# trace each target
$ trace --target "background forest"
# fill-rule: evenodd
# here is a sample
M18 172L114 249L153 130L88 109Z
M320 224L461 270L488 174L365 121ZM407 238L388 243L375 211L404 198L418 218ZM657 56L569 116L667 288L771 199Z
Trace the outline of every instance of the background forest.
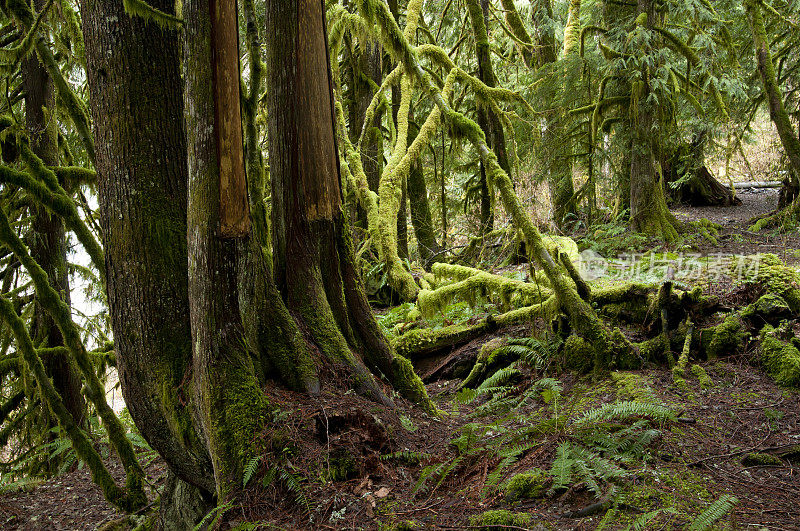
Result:
M286 0L0 0L0 526L17 529L800 529L796 513L800 451L800 70L800 4L795 0Z

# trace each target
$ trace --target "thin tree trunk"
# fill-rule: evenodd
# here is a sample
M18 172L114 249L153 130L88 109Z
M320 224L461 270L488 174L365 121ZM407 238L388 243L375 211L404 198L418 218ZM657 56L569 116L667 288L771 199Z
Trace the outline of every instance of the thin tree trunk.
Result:
M32 53L22 64L26 127L30 140L31 150L47 165L53 167L59 165L57 120L48 114L56 110L55 87L46 69L39 61L36 55ZM47 211L43 206L35 205L33 209L31 255L47 274L51 284L61 295L66 304L70 304L70 290L67 263L66 237L64 224L60 217ZM62 351L54 351L44 358L45 368L66 407L80 427L86 426L86 406L81 391L82 384L78 371L67 354ZM50 315L46 313L40 304L36 303L31 334L37 346L58 347L64 344L61 333ZM49 465L49 472L54 472L59 460L53 459ZM36 0L35 7L39 11L47 2L43 0ZM48 430L56 425L56 419L50 419L45 429Z

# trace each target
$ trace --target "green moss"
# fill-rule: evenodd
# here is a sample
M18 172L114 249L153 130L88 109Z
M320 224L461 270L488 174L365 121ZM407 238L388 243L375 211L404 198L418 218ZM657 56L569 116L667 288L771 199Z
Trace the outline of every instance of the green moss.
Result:
M698 378L701 387L704 391L713 387L713 382L703 367L697 364L693 364L691 368L691 373Z
M619 372L612 372L610 376L616 387L617 395L621 400L632 400L638 402L649 403L660 402L653 389L651 380L647 377L635 373Z
M563 348L563 356L564 368L577 371L583 373L587 373L592 370L595 358L595 350L586 340L574 334L568 337Z
M789 306L794 313L800 312L800 273L791 268L786 266L780 258L773 254L762 254L750 257L745 261L736 264L734 272L743 276L748 283L761 285L769 293L781 296Z
M544 495L551 482L551 478L547 472L539 468L534 468L524 473L517 474L504 483L502 489L506 499L513 500L539 498Z
M742 464L747 467L752 466L782 466L783 464L780 458L771 454L754 452L748 454L742 458Z
M470 526L475 528L479 531L489 531L505 527L512 526L525 528L531 524L533 519L531 515L526 513L517 513L502 509L500 510L490 510L470 518Z
M734 354L740 347L747 336L747 330L740 316L735 314L727 317L723 323L717 326L712 340L706 351L708 359L714 359L722 356Z
M761 332L761 362L766 370L779 384L792 387L800 385L800 352L793 342L786 342L780 339L781 331L768 325Z

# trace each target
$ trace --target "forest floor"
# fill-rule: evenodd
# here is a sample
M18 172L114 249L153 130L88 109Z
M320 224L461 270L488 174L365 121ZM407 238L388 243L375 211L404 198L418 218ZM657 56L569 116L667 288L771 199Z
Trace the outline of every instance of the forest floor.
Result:
M507 510L502 529L624 529L635 523L642 529L683 529L733 496L739 501L714 519L722 529L800 530L796 507L800 494L800 455L781 453L800 444L800 402L796 391L780 388L755 364L755 346L749 343L743 350L721 360L698 362L710 380L688 373L685 387L677 385L669 368L652 366L640 371L617 372L600 381L567 373L527 369L495 396L458 393L459 380L444 379L425 382L444 415L435 419L399 399L399 409L389 410L348 393L311 398L268 388L273 403L284 406L275 423L296 446L285 449L291 456L280 464L260 463L247 499L228 513L232 520L268 520L272 529L480 529L479 522L469 520L489 510ZM123 516L108 506L84 468L15 492L0 493L0 528L12 530L61 530L96 529ZM739 193L744 205L730 208L674 208L680 220L708 219L722 225L718 246L697 241L692 251L707 255L775 253L790 263L800 263L800 235L748 232L749 219L773 210L776 200L775 192ZM516 502L505 482L519 472L550 470L556 457L570 448L597 464L609 462L622 475L611 482L591 477L570 487ZM640 416L594 424L590 432L582 428L582 419L610 407L667 407L673 412L669 418ZM635 448L623 458L601 450L602 440L631 436ZM154 488L163 481L164 464L154 460L147 471ZM474 355L492 336L484 337L459 348L459 354ZM527 336L530 330L521 326L496 332L493 336ZM750 454L780 456L766 464Z

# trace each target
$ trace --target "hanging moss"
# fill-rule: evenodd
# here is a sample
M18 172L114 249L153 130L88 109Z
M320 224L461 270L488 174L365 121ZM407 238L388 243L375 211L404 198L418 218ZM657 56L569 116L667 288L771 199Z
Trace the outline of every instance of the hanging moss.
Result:
M23 243L11 227L4 211L0 210L0 241L7 246L25 268L34 284L39 302L56 323L64 339L64 343L83 375L86 385L86 394L93 404L102 420L110 441L119 456L126 472L129 503L137 508L147 502L143 487L143 479L144 473L135 455L132 444L125 434L125 430L120 421L108 404L106 399L104 386L99 379L81 338L81 334L72 320L71 309L61 298L59 294L50 284L46 273L31 257Z
M18 347L26 365L33 375L43 398L48 407L55 415L69 438L76 453L88 466L91 472L93 481L101 488L106 499L112 504L126 511L140 508L146 502L146 498L134 494L131 498L117 485L88 437L78 425L67 409L47 375L43 364L37 354L25 324L15 311L12 303L4 297L0 296L0 316L12 330L16 338Z

